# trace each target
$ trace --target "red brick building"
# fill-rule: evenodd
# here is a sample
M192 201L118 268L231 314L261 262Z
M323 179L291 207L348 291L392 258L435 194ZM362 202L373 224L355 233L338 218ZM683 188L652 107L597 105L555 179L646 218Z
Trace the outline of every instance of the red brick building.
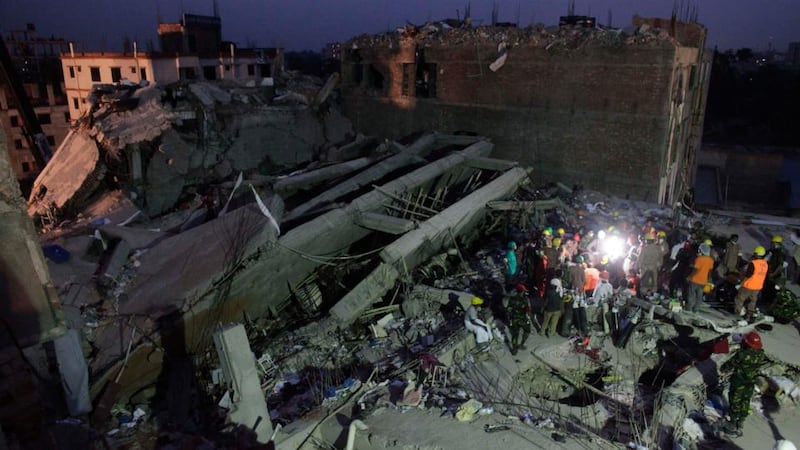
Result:
M354 38L345 45L342 60L343 90L346 112L358 129L380 136L397 137L420 130L467 131L490 137L496 145L493 156L517 160L534 168L538 181L564 181L649 201L672 202L692 183L695 153L700 143L710 69L710 53L704 49L706 29L700 24L634 17L634 34L612 29L567 27L542 29L489 27L444 29L433 25L402 32ZM506 53L504 64L498 67L503 45Z

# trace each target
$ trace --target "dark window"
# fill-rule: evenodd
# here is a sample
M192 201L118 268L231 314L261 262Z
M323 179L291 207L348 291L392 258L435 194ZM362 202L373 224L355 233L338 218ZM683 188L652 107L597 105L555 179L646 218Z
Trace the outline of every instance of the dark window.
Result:
M22 170L25 174L26 173L30 171L30 166L28 162L22 162Z
M404 63L402 69L402 96L414 96L414 64L408 63Z
M75 78L75 70L74 66L69 66L69 72L70 78Z
M52 123L51 121L51 117L49 113L43 113L41 114L37 114L37 118L40 124L45 125L43 124L48 124Z
M51 147L54 147L55 145L55 140L54 136L46 136L46 139L48 143Z
M231 70L231 66L229 65L225 65L224 68L225 71L229 71Z
M271 65L265 64L260 64L259 67L260 67L261 77L270 77L271 75Z
M363 74L364 68L363 64L358 63L360 64L353 64L353 68L352 77L353 83L357 85L360 85L363 80Z
M254 76L255 74L255 65L251 64L248 64L247 67L247 72L248 76Z
M436 92L437 64L424 63L426 64L417 64L416 83L416 96L422 98L436 98Z
M367 80L368 84L371 88L382 92L384 88L384 77L382 73L376 69L373 65L369 65L367 69Z
M19 120L18 116L10 116L10 122L12 127L19 127Z
M147 75L146 68L140 68L140 79L143 80L147 80Z
M136 67L132 66L130 68L130 73L132 74L136 74Z
M94 82L99 82L101 81L100 68L98 67L90 67L91 79Z
M69 112L64 112L64 118L66 123L70 123L70 116Z
M121 79L121 68L119 67L111 67L110 69L112 82L116 83L120 81Z
M188 42L189 52L193 53L197 51L197 40L195 35L189 35L188 38Z
M216 80L216 66L211 65L209 66L203 66L203 75L204 79L209 80Z
M15 139L14 142L15 148L18 149L23 149L23 143L21 139Z
M180 68L179 71L180 75L180 79L185 80L191 80L195 79L197 75L196 76L195 70L192 66L187 68Z

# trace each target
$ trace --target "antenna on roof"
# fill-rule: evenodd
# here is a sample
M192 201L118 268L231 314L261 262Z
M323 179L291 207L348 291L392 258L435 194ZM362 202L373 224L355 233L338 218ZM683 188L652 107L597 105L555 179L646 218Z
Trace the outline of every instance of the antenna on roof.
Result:
M219 11L218 4L217 0L213 0L212 8L213 14L213 16L218 18L219 16Z
M607 26L608 28L612 28L612 22L613 14L612 16L612 11L609 7L607 15Z
M157 23L158 24L162 23L161 15L160 10L159 0L155 0L156 13Z
M575 15L575 1L573 0L569 0L568 5L568 15Z
M496 0L493 4L491 14L491 22L492 26L496 25L498 21L499 11L499 6Z

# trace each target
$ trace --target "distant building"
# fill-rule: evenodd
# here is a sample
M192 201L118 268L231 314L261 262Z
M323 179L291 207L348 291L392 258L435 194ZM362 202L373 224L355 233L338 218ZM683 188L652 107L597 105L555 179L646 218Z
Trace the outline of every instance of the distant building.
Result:
M791 68L800 69L800 42L793 42L789 43L787 52L784 59L785 63Z
M576 183L633 198L667 203L680 199L685 189L693 184L695 155L701 140L712 52L705 50L706 30L702 25L666 19L647 19L636 16L632 21L637 30L632 34L584 27L585 23L560 27L556 33L532 32L528 29L486 27L430 31L428 27L354 39L343 45L342 88L346 115L365 133L395 138L422 130L462 131L490 137L496 145L494 153L498 158L517 160L534 168L536 182L557 181Z
M184 14L181 22L174 24L160 24L158 30L162 52L140 52L136 49L130 52L66 52L61 55L66 92L68 97L70 117L75 120L89 109L88 98L93 85L115 83L125 80L135 83L145 80L163 85L185 80L229 80L261 82L264 78L272 77L275 72L283 70L283 53L281 48L252 48L238 49L234 43L221 41L221 19L217 17Z
M341 56L342 44L338 42L332 42L325 45L321 51L323 60L340 60Z
M11 30L3 39L17 71L24 84L23 86L38 118L50 146L54 152L69 131L70 119L59 55L68 49L68 43L64 39L51 37L47 38L38 37L34 24L28 24L24 30ZM34 178L41 169L37 164L23 130L23 124L11 89L0 82L0 122L8 140L8 148L9 160L19 180Z

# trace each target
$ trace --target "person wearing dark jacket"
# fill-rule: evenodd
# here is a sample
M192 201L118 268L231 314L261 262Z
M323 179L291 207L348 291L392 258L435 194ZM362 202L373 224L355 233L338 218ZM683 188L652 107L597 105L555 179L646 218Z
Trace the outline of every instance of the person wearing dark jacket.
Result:
M544 309L544 316L542 326L539 332L540 335L546 335L548 338L554 336L556 332L556 328L563 311L563 290L560 279L554 277L550 282L544 297L545 302Z

